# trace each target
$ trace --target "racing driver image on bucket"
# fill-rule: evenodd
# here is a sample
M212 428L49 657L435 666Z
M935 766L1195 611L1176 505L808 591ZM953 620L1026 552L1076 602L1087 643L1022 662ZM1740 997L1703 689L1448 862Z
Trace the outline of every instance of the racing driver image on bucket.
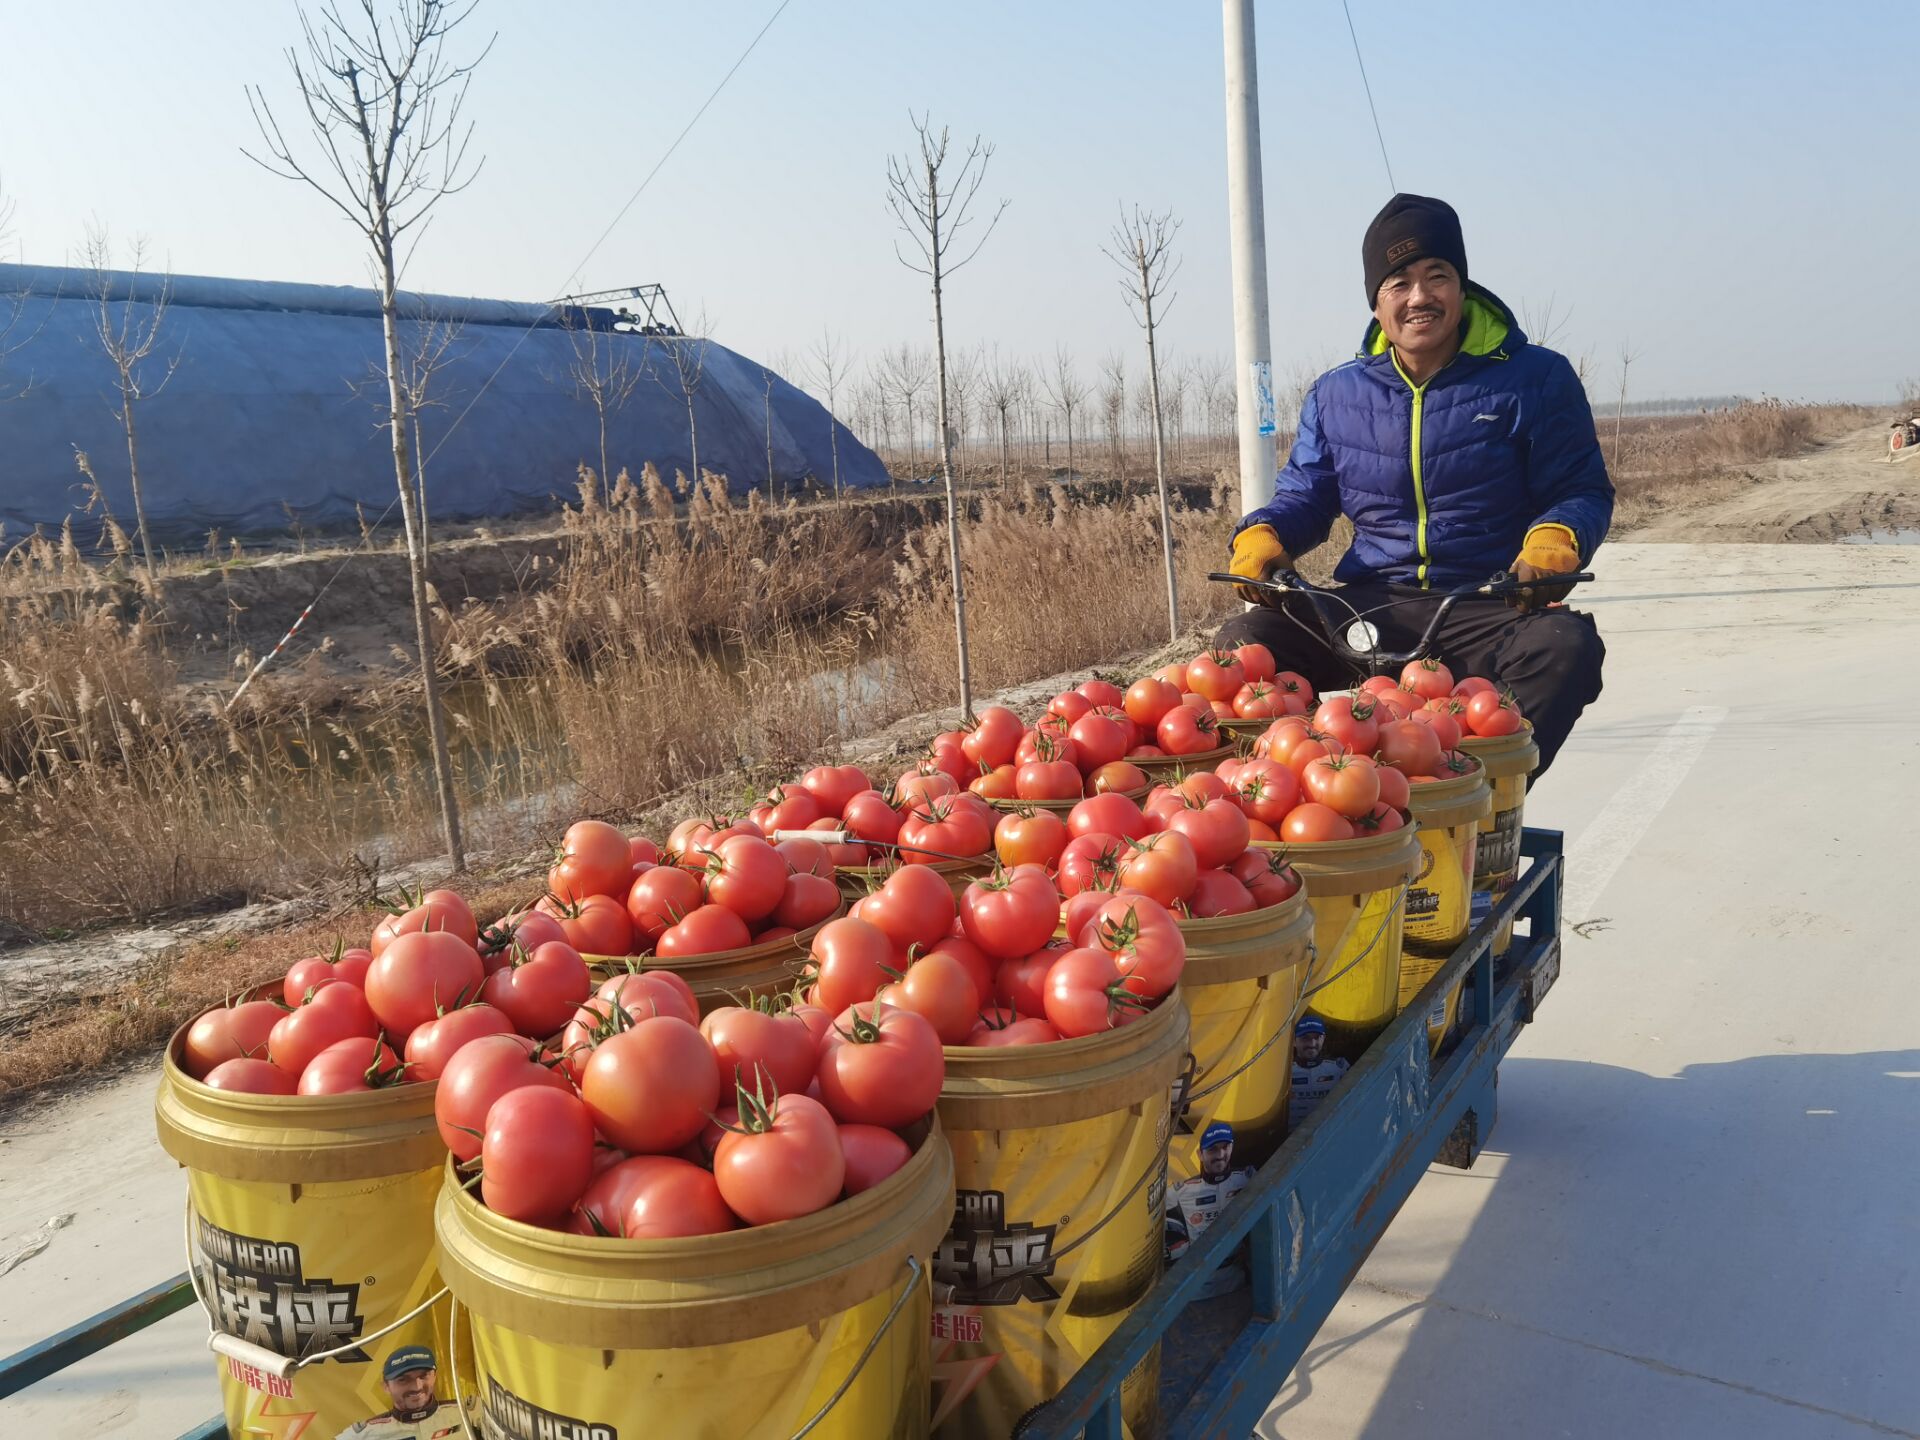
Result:
M338 1435L337 1440L421 1440L433 1440L460 1435L462 1427L457 1404L453 1400L441 1401L437 1398L437 1357L431 1348L415 1345L402 1347L389 1354L382 1369L382 1380L392 1405L386 1412L352 1424Z

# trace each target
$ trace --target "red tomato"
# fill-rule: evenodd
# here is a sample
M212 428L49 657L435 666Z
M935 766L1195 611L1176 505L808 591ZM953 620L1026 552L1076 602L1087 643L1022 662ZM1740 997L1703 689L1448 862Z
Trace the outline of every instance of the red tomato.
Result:
M1419 724L1409 719L1391 722L1381 727L1376 756L1381 765L1395 768L1406 774L1436 773L1444 750L1439 735L1431 724Z
M520 954L511 964L488 977L480 989L480 999L505 1014L518 1032L536 1040L560 1033L594 988L582 954L563 941L550 941L528 954Z
M967 757L983 769L990 770L1010 762L1024 732L1024 724L1012 710L998 706L990 706L982 710L974 717L962 746Z
M1072 839L1063 852L1057 867L1058 884L1063 895L1070 897L1088 889L1113 883L1126 842L1120 837L1103 832L1089 831Z
M632 884L626 903L634 944L645 950L654 949L663 933L703 904L703 892L699 877L687 869L671 866L656 866L642 873Z
M235 1056L216 1065L202 1078L202 1082L211 1088L237 1093L280 1095L297 1094L297 1080L265 1059Z
M777 850L763 839L743 836L726 840L717 847L702 880L707 903L726 907L750 925L768 918L778 906L784 893L789 869Z
M568 1230L577 1234L636 1239L671 1239L724 1232L739 1228L739 1220L724 1203L712 1173L700 1166L678 1157L649 1155L620 1160L595 1176L577 1202Z
M1322 804L1309 801L1298 806L1288 815L1281 828L1282 840L1288 843L1313 843L1354 839L1355 833L1352 822L1344 816Z
M1092 772L1088 779L1088 789L1093 794L1138 792L1148 786L1149 778L1143 769L1122 759L1104 766Z
M706 904L698 907L661 934L655 948L656 955L663 960L720 954L745 948L752 944L752 936L746 923L733 909L717 904Z
M834 868L827 845L815 838L798 837L776 843L775 847L791 873L816 875L831 880ZM814 823L831 825L837 829L840 823L837 819Z
M892 844L897 837L904 817L878 790L869 790L856 795L847 804L843 817L848 833L864 843L873 844Z
M631 1028L635 1020L666 1014L696 1026L699 1022L698 1005L685 983L668 971L617 975L603 984L577 1011L561 1036L560 1047L564 1069L577 1086L594 1048L608 1038Z
M819 1006L834 1016L853 1004L871 1000L882 984L894 977L889 972L899 966L899 958L889 934L863 918L851 916L828 922L814 936L810 950Z
M1121 760L1132 743L1133 735L1130 722L1093 711L1075 721L1069 731L1069 738L1076 749L1078 766L1084 772L1090 773L1105 765Z
M1299 874L1275 852L1250 848L1230 866L1230 873L1247 888L1257 908L1264 908L1285 902L1300 890L1302 883Z
M1037 864L1050 869L1056 865L1071 836L1065 821L1051 811L1024 809L1002 815L995 826L995 851L1002 865Z
M1183 705L1167 713L1157 727L1156 736L1159 746L1166 754L1174 756L1197 754L1217 748L1221 742L1217 720L1210 710L1205 712Z
M282 987L283 998L290 1007L303 1003L308 992L324 981L333 980L364 987L366 972L372 961L372 952L363 948L342 948L338 946L332 956L313 956L297 961L289 968Z
M337 983L318 988L307 1003L283 1014L270 1032L265 1057L290 1076L298 1077L321 1051L340 1041L357 1038L371 1040L379 1033L381 1026L367 998L358 988ZM459 943L450 936L441 937L450 943Z
M1043 1000L1046 1018L1062 1038L1073 1038L1104 1032L1137 1019L1143 1002L1129 994L1112 955L1100 949L1080 946L1063 952L1047 972Z
M1060 896L1043 868L1023 865L1008 873L969 884L959 904L959 917L967 938L988 955L1003 960L1026 955L1047 943L1060 919ZM947 1043L963 1043L963 1037Z
M858 903L854 912L863 920L878 927L891 942L896 953L904 955L911 947L927 948L951 931L957 914L955 898L947 882L936 873L922 866L904 866L894 871L878 889Z
M485 967L489 973L504 965L515 945L529 952L547 941L565 941L566 935L556 918L548 913L537 909L513 913L502 917L482 932L479 950Z
M522 1088L501 1096L489 1109L481 1150L483 1199L490 1210L523 1223L551 1226L568 1214L593 1178L594 1125L583 1102L569 1091L544 1087Z
M1184 835L1169 830L1132 841L1117 866L1116 877L1120 885L1137 891L1168 907L1185 901L1194 891L1198 867L1193 846Z
M581 1075L581 1095L600 1133L630 1153L670 1153L696 1137L719 1102L721 1091L719 1066L713 1051L697 1029L676 1017L656 1016L638 1020L631 1028L596 1045Z
M1292 671L1279 671L1272 678L1273 687L1286 699L1289 714L1306 714L1314 707L1316 696L1315 688L1304 676Z
M1270 684L1263 682L1247 682L1233 697L1231 707L1234 717L1242 719L1271 719L1285 713L1278 694Z
M998 1003L1027 1016L1043 1013L1046 978L1052 966L1069 947L1055 941L1028 956L1002 963L995 976L994 997Z
M951 953L936 950L912 962L900 982L883 987L876 995L877 1004L899 1006L925 1018L943 1044L964 1045L975 1023L982 997L969 967Z
M1371 755L1377 743L1380 716L1377 704L1371 696L1337 696L1322 702L1313 715L1314 728L1330 735L1345 749L1356 754Z
M428 891L420 904L398 914L391 914L377 926L373 933L369 951L377 958L398 935L426 930L450 932L476 947L478 942L478 928L470 908L464 899L450 890Z
M1409 662L1403 669L1400 676L1400 686L1423 700L1445 697L1453 693L1455 681L1450 669L1437 659L1427 658Z
M1070 725L1093 708L1094 702L1075 691L1068 691L1055 696L1049 703L1047 709L1049 714L1057 716Z
M1075 688L1075 692L1087 699L1094 708L1122 706L1125 692L1118 686L1110 682L1096 678L1088 680Z
M813 873L794 873L787 877L782 896L771 917L776 926L798 931L822 922L833 915L841 905L839 891L833 880Z
M1284 765L1267 758L1256 758L1247 762L1237 773L1236 797L1241 808L1250 818L1276 826L1301 798L1299 778Z
M630 953L635 942L632 921L624 903L609 896L596 894L579 901L555 901L552 896L539 902L539 908L547 910L560 924L565 941L584 954L618 956ZM657 867L640 877L643 881L665 867Z
M1478 693L1489 692L1497 693L1497 687L1487 678L1476 676L1468 676L1458 681L1451 692L1452 696L1463 700L1470 700L1472 696Z
M1328 735L1309 731L1305 737L1292 746L1284 762L1304 784L1307 767L1316 760L1347 754L1346 749L1339 741Z
M450 1011L416 1028L408 1038L404 1051L410 1078L424 1082L440 1078L447 1063L462 1046L483 1036L514 1033L514 1025L504 1012L488 1004L478 1003Z
M1367 814L1354 820L1356 835L1370 835L1386 833L1403 828L1405 821L1401 812L1383 804L1376 804Z
M1040 761L1034 760L1020 765L1015 773L1014 798L1025 800L1061 800L1078 798L1084 793L1083 776L1075 765L1065 760Z
M1006 764L994 768L970 782L968 791L987 799L1007 800L1016 798L1018 769L1012 764Z
M1084 799L1071 810L1067 822L1068 832L1075 839L1091 834L1109 835L1130 839L1140 838L1151 832L1140 805L1126 795L1107 793Z
M1397 810L1406 810L1410 802L1410 789L1407 772L1385 765L1375 768L1380 788L1379 796L1380 802Z
M1379 801L1379 786L1374 762L1362 756L1348 755L1315 760L1305 768L1305 787L1311 799L1350 819L1366 816Z
M1145 732L1152 733L1163 716L1179 704L1182 691L1162 679L1150 676L1136 681L1126 692L1121 705L1131 720Z
M1447 710L1428 708L1422 708L1408 717L1411 722L1426 726L1432 729L1443 751L1455 748L1461 737L1460 720ZM1431 705L1446 705L1454 702L1430 702Z
M966 755L961 742L965 737L957 733L952 737L938 737L929 747L927 755L918 764L922 772L944 774L954 781L956 789L962 787L980 772L980 768Z
M819 802L823 814L837 818L842 815L848 802L856 795L871 788L871 781L859 766L818 766L806 772L799 781L800 787L812 794Z
M737 1082L754 1091L758 1077L763 1075L771 1092L784 1095L803 1093L812 1080L818 1063L818 1043L803 1019L756 1004L749 1006L730 1005L714 1009L699 1025L700 1033L707 1039L719 1066L724 1094Z
M779 786L769 793L767 809L764 815L756 818L764 831L768 836L780 832L804 829L816 820L829 817L818 798L800 785Z
M1189 663L1186 673L1189 690L1211 701L1229 701L1247 680L1245 667L1237 652L1214 650L1202 654Z
M932 1026L919 1014L878 1003L852 1006L840 1013L824 1041L817 1077L823 1102L840 1123L866 1123L896 1130L922 1117L937 1101L945 1069L940 1040Z
M369 1091L378 1088L388 1088L414 1078L383 1038L352 1037L333 1043L318 1053L301 1072L296 1093L303 1095L331 1095Z
M1202 804L1217 799L1232 799L1234 795L1233 786L1216 772L1199 771L1183 777L1174 789L1188 804Z
M1063 1038L1058 1030L1048 1021L1041 1017L1015 1015L1004 1024L977 1026L967 1044L977 1048L995 1048L1054 1042Z
M914 771L904 772L895 783L893 797L895 803L905 810L921 806L955 793L958 786L953 776L938 770L930 774Z
M986 853L991 846L992 820L978 810L961 803L957 797L954 803L940 802L928 808L913 810L901 824L899 838L899 857L905 864L933 864L949 857L971 858Z
M490 1108L500 1097L516 1089L532 1086L571 1090L567 1078L541 1061L536 1043L516 1035L490 1035L473 1039L455 1051L441 1072L433 1106L440 1135L457 1160L468 1161L479 1155Z
M582 899L591 894L622 896L630 884L633 857L628 838L614 826L595 820L581 820L570 826L562 838L560 864L554 868L570 883L567 887L553 887L563 898Z
M184 1067L189 1075L202 1080L218 1065L232 1059L265 1057L271 1033L289 1012L268 1000L255 1000L207 1011L190 1026L184 1042Z
M903 1167L911 1157L912 1152L907 1143L892 1131L877 1126L853 1124L838 1126L841 1147L845 1161L844 1194L851 1196L872 1188Z
M1215 869L1200 872L1188 904L1189 911L1196 919L1250 912L1258 907L1248 887L1228 871Z
M1269 648L1260 643L1250 643L1238 647L1234 653L1240 661L1247 682L1258 682L1272 681L1277 671L1277 663Z
M1081 932L1087 946L1110 954L1128 992L1144 1000L1155 1000L1173 990L1183 970L1186 956L1186 944L1170 911L1151 900L1134 897L1115 897L1100 909Z
M723 1134L714 1153L714 1180L727 1207L749 1224L766 1224L811 1214L839 1200L845 1176L845 1161L837 1126L825 1107L804 1095L784 1095L764 1106L742 1103L738 1130Z
M949 935L942 938L925 951L926 956L937 953L951 956L963 966L974 983L977 995L984 1001L992 997L998 963L963 935Z
M1476 737L1495 737L1515 733L1523 727L1524 719L1510 693L1506 694L1483 690L1469 699L1466 717L1468 727Z
M1190 798L1182 807L1169 812L1166 822L1167 830L1184 836L1191 845L1198 867L1202 870L1216 868L1228 863L1247 848L1249 837L1247 816L1235 802L1225 799L1212 799L1196 807Z

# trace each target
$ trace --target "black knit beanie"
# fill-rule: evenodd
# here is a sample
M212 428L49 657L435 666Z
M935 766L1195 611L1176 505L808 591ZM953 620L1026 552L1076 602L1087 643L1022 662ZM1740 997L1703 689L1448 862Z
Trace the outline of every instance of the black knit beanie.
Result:
M1404 193L1395 195L1375 217L1366 230L1362 247L1368 308L1374 307L1380 287L1390 274L1420 259L1437 258L1452 263L1463 283L1468 279L1468 270L1459 217L1451 206L1439 199Z

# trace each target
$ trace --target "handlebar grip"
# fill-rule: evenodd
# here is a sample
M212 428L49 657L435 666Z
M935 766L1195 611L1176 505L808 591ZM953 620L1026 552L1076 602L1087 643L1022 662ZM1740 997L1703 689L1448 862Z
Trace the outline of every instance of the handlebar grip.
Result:
M214 1353L260 1371L276 1379L286 1380L291 1378L299 1366L299 1361L223 1332L213 1332L208 1337L207 1348Z
M849 832L843 829L832 831L820 831L804 829L781 829L775 831L769 838L771 843L777 844L792 840L807 839L823 844L843 844L850 843Z

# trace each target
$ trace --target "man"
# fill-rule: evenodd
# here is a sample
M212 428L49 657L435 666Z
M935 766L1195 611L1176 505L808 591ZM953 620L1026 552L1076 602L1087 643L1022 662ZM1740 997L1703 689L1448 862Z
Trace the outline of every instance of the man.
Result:
M1178 1260L1192 1241L1198 1240L1251 1179L1251 1168L1233 1168L1235 1133L1229 1124L1217 1121L1209 1124L1201 1134L1198 1149L1199 1175L1173 1183L1169 1191L1168 1216L1179 1216L1177 1235L1170 1223L1168 1260ZM1245 1284L1245 1270L1236 1260L1223 1264L1203 1287L1199 1298L1211 1298Z
M1346 1058L1325 1058L1325 1024L1317 1018L1307 1017L1298 1022L1295 1033L1288 1115L1289 1129L1295 1128L1305 1120L1341 1079L1350 1067Z
M437 1400L437 1358L429 1347L415 1345L398 1348L386 1358L381 1377L391 1403L389 1411L351 1425L335 1440L439 1440L462 1433L458 1404L451 1400L442 1402Z
M1544 773L1584 707L1599 695L1604 646L1590 617L1556 604L1570 588L1550 581L1588 564L1610 525L1613 497L1584 390L1565 357L1528 341L1508 307L1470 280L1458 215L1443 201L1405 193L1394 197L1369 225L1362 247L1366 295L1374 315L1359 357L1320 376L1303 402L1295 443L1271 503L1245 516L1233 540L1232 573L1267 579L1325 540L1337 515L1351 519L1355 538L1334 573L1346 600L1360 610L1405 601L1371 618L1385 650L1411 649L1431 615L1429 594L1509 571L1530 585L1512 602L1474 596L1458 601L1437 637L1436 654L1458 676L1483 675L1510 689L1533 726ZM1243 597L1262 607L1230 620L1219 633L1222 646L1259 642L1319 688L1345 688L1357 677L1326 645L1310 605L1242 586Z

